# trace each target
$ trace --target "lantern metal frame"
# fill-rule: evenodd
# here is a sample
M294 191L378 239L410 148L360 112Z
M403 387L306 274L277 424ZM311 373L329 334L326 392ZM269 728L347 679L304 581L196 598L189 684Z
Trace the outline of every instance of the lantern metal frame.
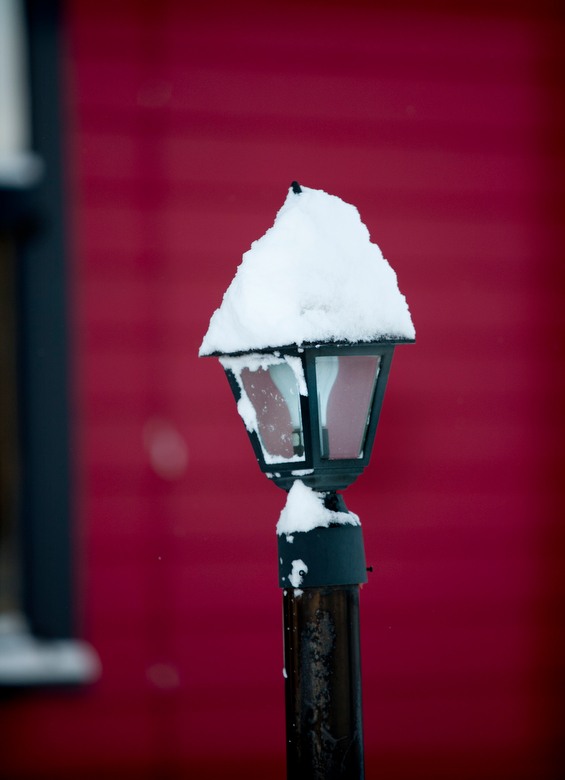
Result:
M355 481L369 463L377 428L395 347L400 344L414 343L414 339L390 339L370 342L329 342L288 346L227 354L215 353L216 357L243 357L254 354L271 355L278 359L288 356L300 358L308 391L308 396L300 396L301 413L304 443L304 460L272 463L266 461L258 433L247 430L259 467L277 486L288 492L297 478L310 488L320 491L330 491L343 490ZM322 457L319 435L319 416L316 370L316 358L328 356L378 356L380 360L373 396L368 414L368 420L362 452L359 457L346 459L330 459ZM240 400L242 393L240 384L231 368L224 367L229 384L236 400Z

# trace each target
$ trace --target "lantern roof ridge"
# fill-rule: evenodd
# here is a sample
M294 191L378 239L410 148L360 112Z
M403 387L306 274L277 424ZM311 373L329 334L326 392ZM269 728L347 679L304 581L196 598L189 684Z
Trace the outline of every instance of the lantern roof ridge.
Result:
M231 352L214 351L200 356L221 358L222 357L230 358L235 357L240 357L254 353L261 354L269 354L278 353L282 354L297 353L301 353L307 350L329 348L338 348L343 347L349 350L356 347L364 348L377 347L381 345L388 345L392 346L415 343L415 338L400 338L383 336L382 338L376 339L369 341L358 341L354 342L342 340L306 342L267 347L253 348Z
M371 242L369 232L355 207L321 190L311 189L301 185L299 194L292 185L272 227L245 254L233 280L225 294L220 308L215 311L199 351L199 355L231 355L278 348L284 344L300 347L318 344L360 344L374 342L407 342L415 340L415 332L405 298L399 291L396 275L377 245Z

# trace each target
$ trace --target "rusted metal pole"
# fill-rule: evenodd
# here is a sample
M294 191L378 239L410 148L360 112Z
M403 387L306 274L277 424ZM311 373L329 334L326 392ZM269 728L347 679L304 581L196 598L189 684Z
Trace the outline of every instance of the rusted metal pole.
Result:
M322 587L289 588L283 591L286 708L287 780L364 780L364 768L359 620L359 585L339 585Z

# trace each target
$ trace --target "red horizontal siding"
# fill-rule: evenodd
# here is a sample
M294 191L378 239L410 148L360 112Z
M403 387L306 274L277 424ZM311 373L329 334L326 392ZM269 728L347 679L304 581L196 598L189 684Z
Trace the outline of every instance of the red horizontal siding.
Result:
M477 4L447 10L437 4L408 3L402 12L387 3L196 4L165 2L68 2L71 81L71 146L76 198L71 205L78 235L75 255L80 504L84 527L86 631L103 658L102 682L75 697L32 695L12 709L5 763L12 778L51 777L284 777L284 717L281 628L274 527L285 497L260 474L220 366L196 355L208 322L246 249L269 228L293 178L353 202L394 268L414 316L418 344L397 349L370 468L347 492L346 502L363 520L368 561L375 569L361 595L367 778L549 780L560 770L558 745L563 651L562 507L563 281L562 24L553 5ZM188 465L179 479L166 480L153 471L144 441L144 427L154 417L172 424L187 443Z

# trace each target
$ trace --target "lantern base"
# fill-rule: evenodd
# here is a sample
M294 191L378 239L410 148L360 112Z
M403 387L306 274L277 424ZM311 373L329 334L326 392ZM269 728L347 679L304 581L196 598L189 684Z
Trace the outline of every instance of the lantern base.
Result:
M349 465L345 468L331 467L326 469L322 466L311 470L309 474L299 470L295 475L291 470L276 472L277 466L270 466L264 470L269 479L279 487L287 492L291 489L295 481L299 479L308 487L319 492L343 490L353 483L363 472L365 466L361 465L355 466Z

